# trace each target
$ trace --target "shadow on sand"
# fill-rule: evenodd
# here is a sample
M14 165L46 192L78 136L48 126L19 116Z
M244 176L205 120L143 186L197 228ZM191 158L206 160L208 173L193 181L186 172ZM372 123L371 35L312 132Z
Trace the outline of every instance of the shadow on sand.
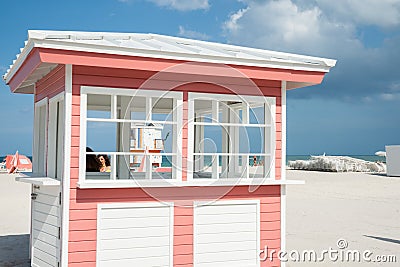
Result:
M383 237L373 236L368 235L364 235L364 237L366 237L375 239L387 242L398 244L400 244L400 240L392 239Z
M20 235L14 235L0 236L0 267L30 267L29 250L29 234L22 234Z

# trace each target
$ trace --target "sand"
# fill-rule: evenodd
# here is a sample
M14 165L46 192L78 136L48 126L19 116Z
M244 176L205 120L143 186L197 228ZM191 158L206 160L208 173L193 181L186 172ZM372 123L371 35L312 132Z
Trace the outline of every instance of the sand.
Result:
M370 250L376 255L397 255L397 263L358 263L354 262L334 263L327 261L320 263L309 262L305 263L298 263L288 262L287 266L399 266L400 260L400 178L390 178L385 176L361 173L327 173L304 171L287 171L287 179L306 180L306 185L289 186L287 190L287 251L313 249L319 252L330 247L338 249L336 244L338 239L345 239L348 244L348 250Z
M336 243L338 239L343 238L348 242L348 249L355 250L370 250L376 255L397 255L397 263L380 264L376 263L334 263L327 261L320 263L307 262L303 263L288 262L286 267L307 266L399 266L400 258L400 178L389 178L384 176L360 173L328 173L301 171L287 171L288 179L306 180L306 184L289 186L287 190L287 251L296 250L300 251L313 249L319 252L330 247L337 249ZM0 212L1 216L0 227L0 267L15 266L22 267L29 266L29 249L30 185L13 181L15 176L0 174Z
M28 184L15 182L15 175L0 174L0 212L1 216L0 225L0 266L3 267L13 266L24 267L30 266L29 261L29 243L30 221L30 200L31 186Z

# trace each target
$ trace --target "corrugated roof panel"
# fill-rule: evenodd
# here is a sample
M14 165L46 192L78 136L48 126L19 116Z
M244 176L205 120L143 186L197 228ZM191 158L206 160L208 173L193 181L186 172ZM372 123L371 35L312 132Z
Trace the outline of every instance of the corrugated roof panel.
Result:
M284 68L326 72L337 63L335 60L278 52L252 48L188 39L154 34L132 33L98 32L51 31L44 31L32 30L28 32L28 41L25 42L25 46L21 51L22 59L18 53L16 59L7 71L3 78L8 82L16 72L27 55L33 47L57 47L57 49L73 50L78 51L82 46L82 51L89 51L100 52L103 48L105 53L116 54L136 55L160 58L194 61L266 67ZM118 50L118 48L123 48L123 50Z

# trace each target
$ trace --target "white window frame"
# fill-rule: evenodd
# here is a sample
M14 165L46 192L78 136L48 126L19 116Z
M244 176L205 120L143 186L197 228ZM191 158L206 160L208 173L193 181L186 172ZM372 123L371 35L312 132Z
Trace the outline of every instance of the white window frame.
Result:
M188 180L200 180L204 179L211 180L208 178L193 178L193 171L194 145L197 140L194 140L195 132L194 125L213 125L227 127L231 126L254 127L261 127L266 129L270 129L270 140L267 139L263 140L264 148L264 153L256 153L256 155L270 157L271 165L268 174L264 164L264 179L271 180L275 180L275 160L276 138L276 98L274 97L243 95L212 94L190 92L188 96L188 157L187 170ZM219 123L218 105L220 101L239 101L246 105L244 109L243 119L242 123ZM195 111L194 102L196 100L207 100L212 102L212 122L194 122ZM247 104L250 102L266 103L264 114L264 124L250 124L248 120L250 106ZM196 155L210 155L214 157L213 172L213 176L217 176L217 180L219 179L218 170L219 160L218 162L219 156L243 156L247 155L246 162L247 162L250 155L254 155L254 153L196 153ZM249 178L249 169L247 166L245 177L239 178L245 180L252 180L257 178ZM271 114L270 123L267 123L267 114ZM224 180L238 180L238 178L224 178ZM264 134L264 138L268 138L268 134ZM268 149L267 144L271 144Z
M181 134L183 113L183 92L175 92L159 90L131 89L112 88L87 86L81 86L80 105L80 156L79 179L80 184L92 182L86 179L86 141L87 133L86 129L88 121L107 122L130 122L171 124L175 126L172 145L172 153L162 153L162 155L175 157L175 158L172 168L172 178L168 179L176 182L182 181L182 175L181 171L182 161L182 154L181 150L182 144L182 138ZM145 97L148 99L159 97L167 93L168 98L174 99L173 116L173 122L168 121L162 122L154 120L137 120L117 119L117 96L130 96ZM109 119L87 118L87 94L106 95L111 96L111 118ZM96 151L95 154L108 154L112 156L111 163L111 179L107 182L116 182L117 180L115 168L116 168L116 156L125 155L142 155L142 153L124 152L110 152ZM146 163L146 180L151 180L152 175L151 166ZM161 155L156 153L146 153L147 157L154 155ZM146 110L146 117L151 117L150 110ZM157 183L158 178L151 182Z
M56 146L57 142L62 142L61 148L65 149L65 102L64 104L65 98L65 93L63 92L49 99L48 104L49 111L48 118L49 118L48 125L48 138L47 167L47 176L53 178L57 176L56 169L57 162L58 158L56 154L58 149ZM57 112L57 103L62 102L64 106L64 110L63 115L64 116L63 123L61 126L61 131L64 137L60 140L57 141L58 137L57 130L58 125L57 124L57 116L60 116ZM57 180L61 180L61 177L57 177L57 179ZM63 170L61 175L63 175ZM64 169L62 166L62 170Z
M37 172L39 168L39 165L42 165L43 172L47 172L47 161L48 157L47 157L48 127L48 118L49 114L48 109L48 98L46 97L39 101L34 104L35 113L34 120L34 131L33 164L33 172ZM43 161L44 162L39 162L39 156L40 147L39 149L40 129L40 120L42 119L39 113L41 108L45 107L45 117L44 142ZM45 175L48 173L37 173L41 175Z

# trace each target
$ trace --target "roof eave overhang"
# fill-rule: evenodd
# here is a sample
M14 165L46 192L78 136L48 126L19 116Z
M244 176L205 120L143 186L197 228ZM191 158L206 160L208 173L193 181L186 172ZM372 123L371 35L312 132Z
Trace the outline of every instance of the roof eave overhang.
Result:
M9 84L11 80L14 76L19 70L22 65L30 54L32 50L35 46L34 42L32 40L28 40L25 45L20 54L17 54L17 58L13 62L13 63L10 67L9 71L4 75L3 74L3 79L7 85Z
M263 60L211 56L172 52L167 51L147 50L136 49L120 47L113 47L102 45L92 45L81 43L75 43L62 41L34 39L32 37L27 43L8 73L4 77L7 84L19 69L26 58L34 47L49 48L54 49L97 53L121 55L144 57L168 59L209 63L230 64L237 65L261 67L272 68L299 70L323 72L329 72L330 68L334 67L336 63L336 60L328 59L322 59L324 64L313 64L309 62L298 62L287 60L274 59L269 61Z
M50 40L34 39L30 38L10 69L3 78L10 87L13 92L28 93L27 88L20 88L21 83L17 85L11 86L13 80L17 73L21 71L24 66L24 62L33 55L38 56L41 62L59 64L65 64L65 62L53 60L48 60L40 55L36 48L50 49L55 50L80 52L126 56L132 56L136 57L189 62L196 62L212 64L239 65L239 66L286 70L301 71L320 73L327 73L336 64L336 60L328 59L324 59L323 64L319 64L303 62L299 62L284 60L270 60L272 61L212 56L198 55L182 53L177 53L166 51L153 51L119 47L112 47L101 45L93 45ZM309 83L307 85L317 84L323 81L319 79ZM34 65L40 62L34 62ZM28 77L29 73L24 77Z

